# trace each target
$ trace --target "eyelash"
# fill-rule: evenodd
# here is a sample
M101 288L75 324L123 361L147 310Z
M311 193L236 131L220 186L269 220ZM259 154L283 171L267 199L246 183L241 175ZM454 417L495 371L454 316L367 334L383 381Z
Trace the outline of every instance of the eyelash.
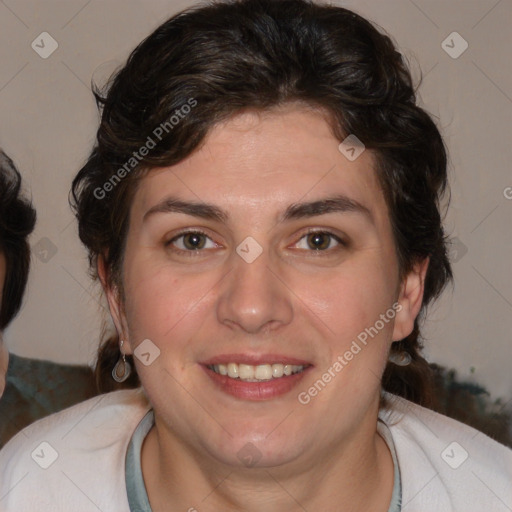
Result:
M338 249L349 246L343 239L331 232L324 230L317 230L311 229L304 233L299 239L299 241L311 234L319 234L326 235L335 240L339 245ZM188 231L183 231L165 243L165 247L169 247L176 241L186 235L193 234L208 237L211 241L211 239L205 232L198 230L186 230ZM183 250L174 248L173 251L188 257L194 257L199 256L203 249L189 250ZM313 250L306 251L314 254L332 252L337 247L321 250Z

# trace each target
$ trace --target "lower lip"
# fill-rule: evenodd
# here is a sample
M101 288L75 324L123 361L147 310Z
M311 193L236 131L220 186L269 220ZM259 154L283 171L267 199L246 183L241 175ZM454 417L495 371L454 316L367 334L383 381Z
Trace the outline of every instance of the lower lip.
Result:
M292 390L303 378L306 372L310 370L312 366L306 367L302 372L266 381L258 382L248 382L221 375L208 368L207 366L201 365L210 379L224 392L234 397L246 400L257 401L267 400L284 395Z

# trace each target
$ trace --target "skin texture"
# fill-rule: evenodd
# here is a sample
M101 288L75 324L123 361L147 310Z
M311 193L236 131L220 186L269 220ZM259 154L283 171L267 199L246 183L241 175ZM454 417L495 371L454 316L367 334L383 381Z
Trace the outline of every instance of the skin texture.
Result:
M339 510L341 503L350 503L350 510L387 511L394 481L390 451L376 431L380 385L391 342L407 336L420 309L427 261L417 266L401 283L387 207L376 178L373 155L368 149L352 163L337 149L339 144L321 113L294 105L266 113L245 112L215 127L199 150L174 167L155 169L142 179L132 204L122 276L123 299L115 287L108 289L105 268L99 259L99 273L107 293L111 311L126 352L131 354L142 341L149 338L161 352L149 367L135 359L139 376L155 411L155 425L143 444L142 470L153 510L184 509L213 510ZM232 397L214 386L199 362L224 353L276 353L305 360L314 365L296 388L282 396L255 402ZM359 333L371 326L398 300L402 310L305 406L297 401L298 392L306 391L347 350ZM279 217L290 204L325 199L339 193L365 205L374 221L357 212L334 213L280 222ZM144 217L146 212L170 195L189 201L203 201L221 207L230 217L225 223L178 213L157 213ZM205 231L204 248L187 257L176 250L186 250L184 237L166 246L184 227ZM249 235L264 249L256 260L249 264L236 253L236 247ZM247 468L237 454L248 443L252 443L261 457L255 467ZM307 229L331 232L347 242L346 247L329 237L319 240L323 253L308 239Z
M1 397L5 388L5 381L9 358L8 352L3 342L2 332L0 330L0 397ZM1 308L2 293L6 275L6 263L4 254L0 252L0 306Z

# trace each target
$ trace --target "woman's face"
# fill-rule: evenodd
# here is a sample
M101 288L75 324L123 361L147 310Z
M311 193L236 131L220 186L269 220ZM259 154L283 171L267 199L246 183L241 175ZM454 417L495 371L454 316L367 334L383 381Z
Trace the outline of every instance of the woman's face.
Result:
M400 283L388 211L376 178L373 156L368 149L352 162L344 155L321 114L292 107L265 114L245 113L215 127L200 150L178 165L151 171L141 182L133 200L122 275L125 299L121 305L112 289L108 293L111 309L127 354L135 351L137 371L155 409L156 425L200 455L231 465L253 464L273 466L324 456L341 440L374 433L382 374L391 342L409 335L421 302L423 268ZM242 374L248 381L214 372L212 365L221 373Z

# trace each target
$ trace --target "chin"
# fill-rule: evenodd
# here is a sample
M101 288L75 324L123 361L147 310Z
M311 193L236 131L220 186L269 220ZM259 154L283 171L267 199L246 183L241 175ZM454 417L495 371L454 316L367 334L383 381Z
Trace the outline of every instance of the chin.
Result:
M224 464L236 468L245 467L249 469L254 468L270 468L282 466L292 462L299 457L304 450L303 443L299 444L294 442L289 433L286 437L282 436L265 435L265 436L247 433L246 435L239 435L232 437L227 436L223 444L215 443L209 444L209 451L212 457Z

